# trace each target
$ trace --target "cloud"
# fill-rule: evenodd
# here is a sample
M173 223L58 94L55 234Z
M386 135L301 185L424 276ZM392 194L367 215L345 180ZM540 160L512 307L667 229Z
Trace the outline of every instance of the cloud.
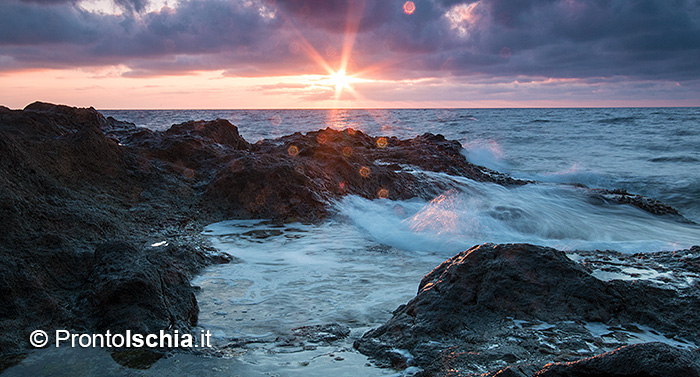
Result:
M28 3L34 3L50 5L53 4L63 4L68 3L73 4L77 2L79 0L20 0L21 2Z
M147 0L113 0L115 4L119 6L123 9L130 13L137 12L142 12L150 2Z
M500 77L508 79L521 76L564 78L628 77L632 79L682 81L698 78L697 63L700 59L700 3L696 0L531 0L429 0L415 1L416 9L410 16L403 12L403 1L323 0L182 0L158 11L146 12L148 0L113 0L126 11L121 15L88 12L71 0L4 0L0 7L0 69L123 65L131 69L131 76L178 74L199 70L223 70L227 76L261 76L326 72L308 56L307 41L333 68L339 65L346 30L358 30L348 72L371 70L366 75L398 79L429 77Z
M292 83L276 83L278 84L273 84L259 85L252 88L249 90L258 91L264 91L266 92L272 90L282 91L292 89L305 89L310 86L306 84Z

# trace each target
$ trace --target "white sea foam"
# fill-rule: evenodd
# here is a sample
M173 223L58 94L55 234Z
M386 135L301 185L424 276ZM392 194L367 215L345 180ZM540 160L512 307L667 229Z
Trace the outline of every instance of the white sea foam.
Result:
M509 188L489 183L484 183L438 173L422 172L434 179L449 181L452 186L461 185L461 191L451 190L430 201L414 200L405 201L369 200L355 196L345 197L336 204L337 211L366 233L372 240L401 249L416 251L439 251L447 256L484 242L504 243L523 242L545 245L567 250L613 249L623 252L644 252L685 248L700 242L700 227L653 215L631 206L608 204L591 200L585 189L549 184L533 184Z
M603 339L604 341L619 342L621 341L626 344L635 344L651 342L658 342L665 343L672 346L685 349L696 349L697 345L692 342L682 339L672 339L667 337L655 330L649 327L637 324L633 325L636 327L630 329L613 327L597 322L591 322L584 325L589 332L594 336Z
M514 173L516 177L523 179L546 183L574 184L578 184L593 188L615 187L617 182L613 177L608 174L598 172L582 167L578 163L574 163L571 167L553 172L541 173Z
M463 147L462 154L466 157L468 161L476 165L482 166L494 170L502 172L509 172L511 168L510 164L506 161L505 155L501 146L496 140L473 139L475 140L469 140L462 143Z
M217 248L227 252L239 259L240 263L211 267L193 282L202 287L198 300L201 308L200 323L221 337L239 336L284 335L297 326L337 322L361 327L375 326L388 319L392 310L415 295L417 285L423 275L444 259L441 255L425 253L421 255L380 245L368 238L362 231L350 224L334 221L315 225L293 224L278 226L261 221L228 221L207 226L206 231Z

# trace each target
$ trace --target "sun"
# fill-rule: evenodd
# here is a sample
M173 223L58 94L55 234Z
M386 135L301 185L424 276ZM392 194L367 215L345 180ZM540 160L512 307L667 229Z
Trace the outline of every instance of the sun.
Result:
M336 93L340 93L345 88L350 88L351 77L347 76L345 70L341 69L331 75L331 82L335 87Z

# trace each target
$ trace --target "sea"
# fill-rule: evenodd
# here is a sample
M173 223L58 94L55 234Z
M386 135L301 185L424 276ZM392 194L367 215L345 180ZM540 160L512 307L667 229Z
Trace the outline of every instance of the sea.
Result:
M373 136L409 138L428 132L461 142L467 161L535 183L516 187L505 187L440 173L420 172L431 179L448 181L462 189L446 192L431 200L413 199L397 201L346 196L330 204L333 214L320 224L273 224L263 220L231 220L209 225L203 231L215 247L236 257L236 263L207 267L192 283L200 288L197 297L200 308L199 330L212 332L218 355L177 354L160 360L147 369L133 370L115 363L103 349L50 349L34 353L2 375L30 375L52 364L61 374L140 375L340 376L411 375L416 369L400 371L378 368L352 348L352 340L389 319L393 310L415 296L420 279L444 260L476 244L523 242L554 247L570 252L578 250L615 250L626 254L683 249L700 244L700 130L700 108L539 108L535 109L380 109L274 110L100 110L105 115L158 131L188 120L226 119L238 127L240 134L250 142L326 128L359 130ZM634 207L593 200L583 187L619 189L657 199L677 209L683 218L653 215ZM335 323L351 328L350 337L332 344L282 343L295 337L295 328ZM154 245L165 245L169 240L154 240Z

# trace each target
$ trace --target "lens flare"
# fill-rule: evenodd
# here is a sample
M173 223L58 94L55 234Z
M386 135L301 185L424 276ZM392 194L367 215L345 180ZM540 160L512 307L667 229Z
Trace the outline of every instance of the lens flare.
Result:
M195 173L193 169L188 168L184 168L183 173L184 176L188 179L192 179L195 175Z
M287 149L289 155L293 157L294 156L298 155L299 151L298 147L294 145L291 146Z
M301 48L298 42L292 42L289 46L289 51L293 54L298 54Z
M403 6L403 12L409 15L413 14L416 8L415 5L415 3L411 1L406 1Z
M505 59L509 58L511 55L511 50L507 45L500 50L500 56Z
M386 147L388 143L386 137L381 137L377 139L376 143L379 148L384 148Z
M371 173L371 169L365 166L362 166L359 171L359 174L364 178L368 178Z
M265 195L261 193L261 194L258 195L255 200L255 203L260 206L264 205L266 201Z

